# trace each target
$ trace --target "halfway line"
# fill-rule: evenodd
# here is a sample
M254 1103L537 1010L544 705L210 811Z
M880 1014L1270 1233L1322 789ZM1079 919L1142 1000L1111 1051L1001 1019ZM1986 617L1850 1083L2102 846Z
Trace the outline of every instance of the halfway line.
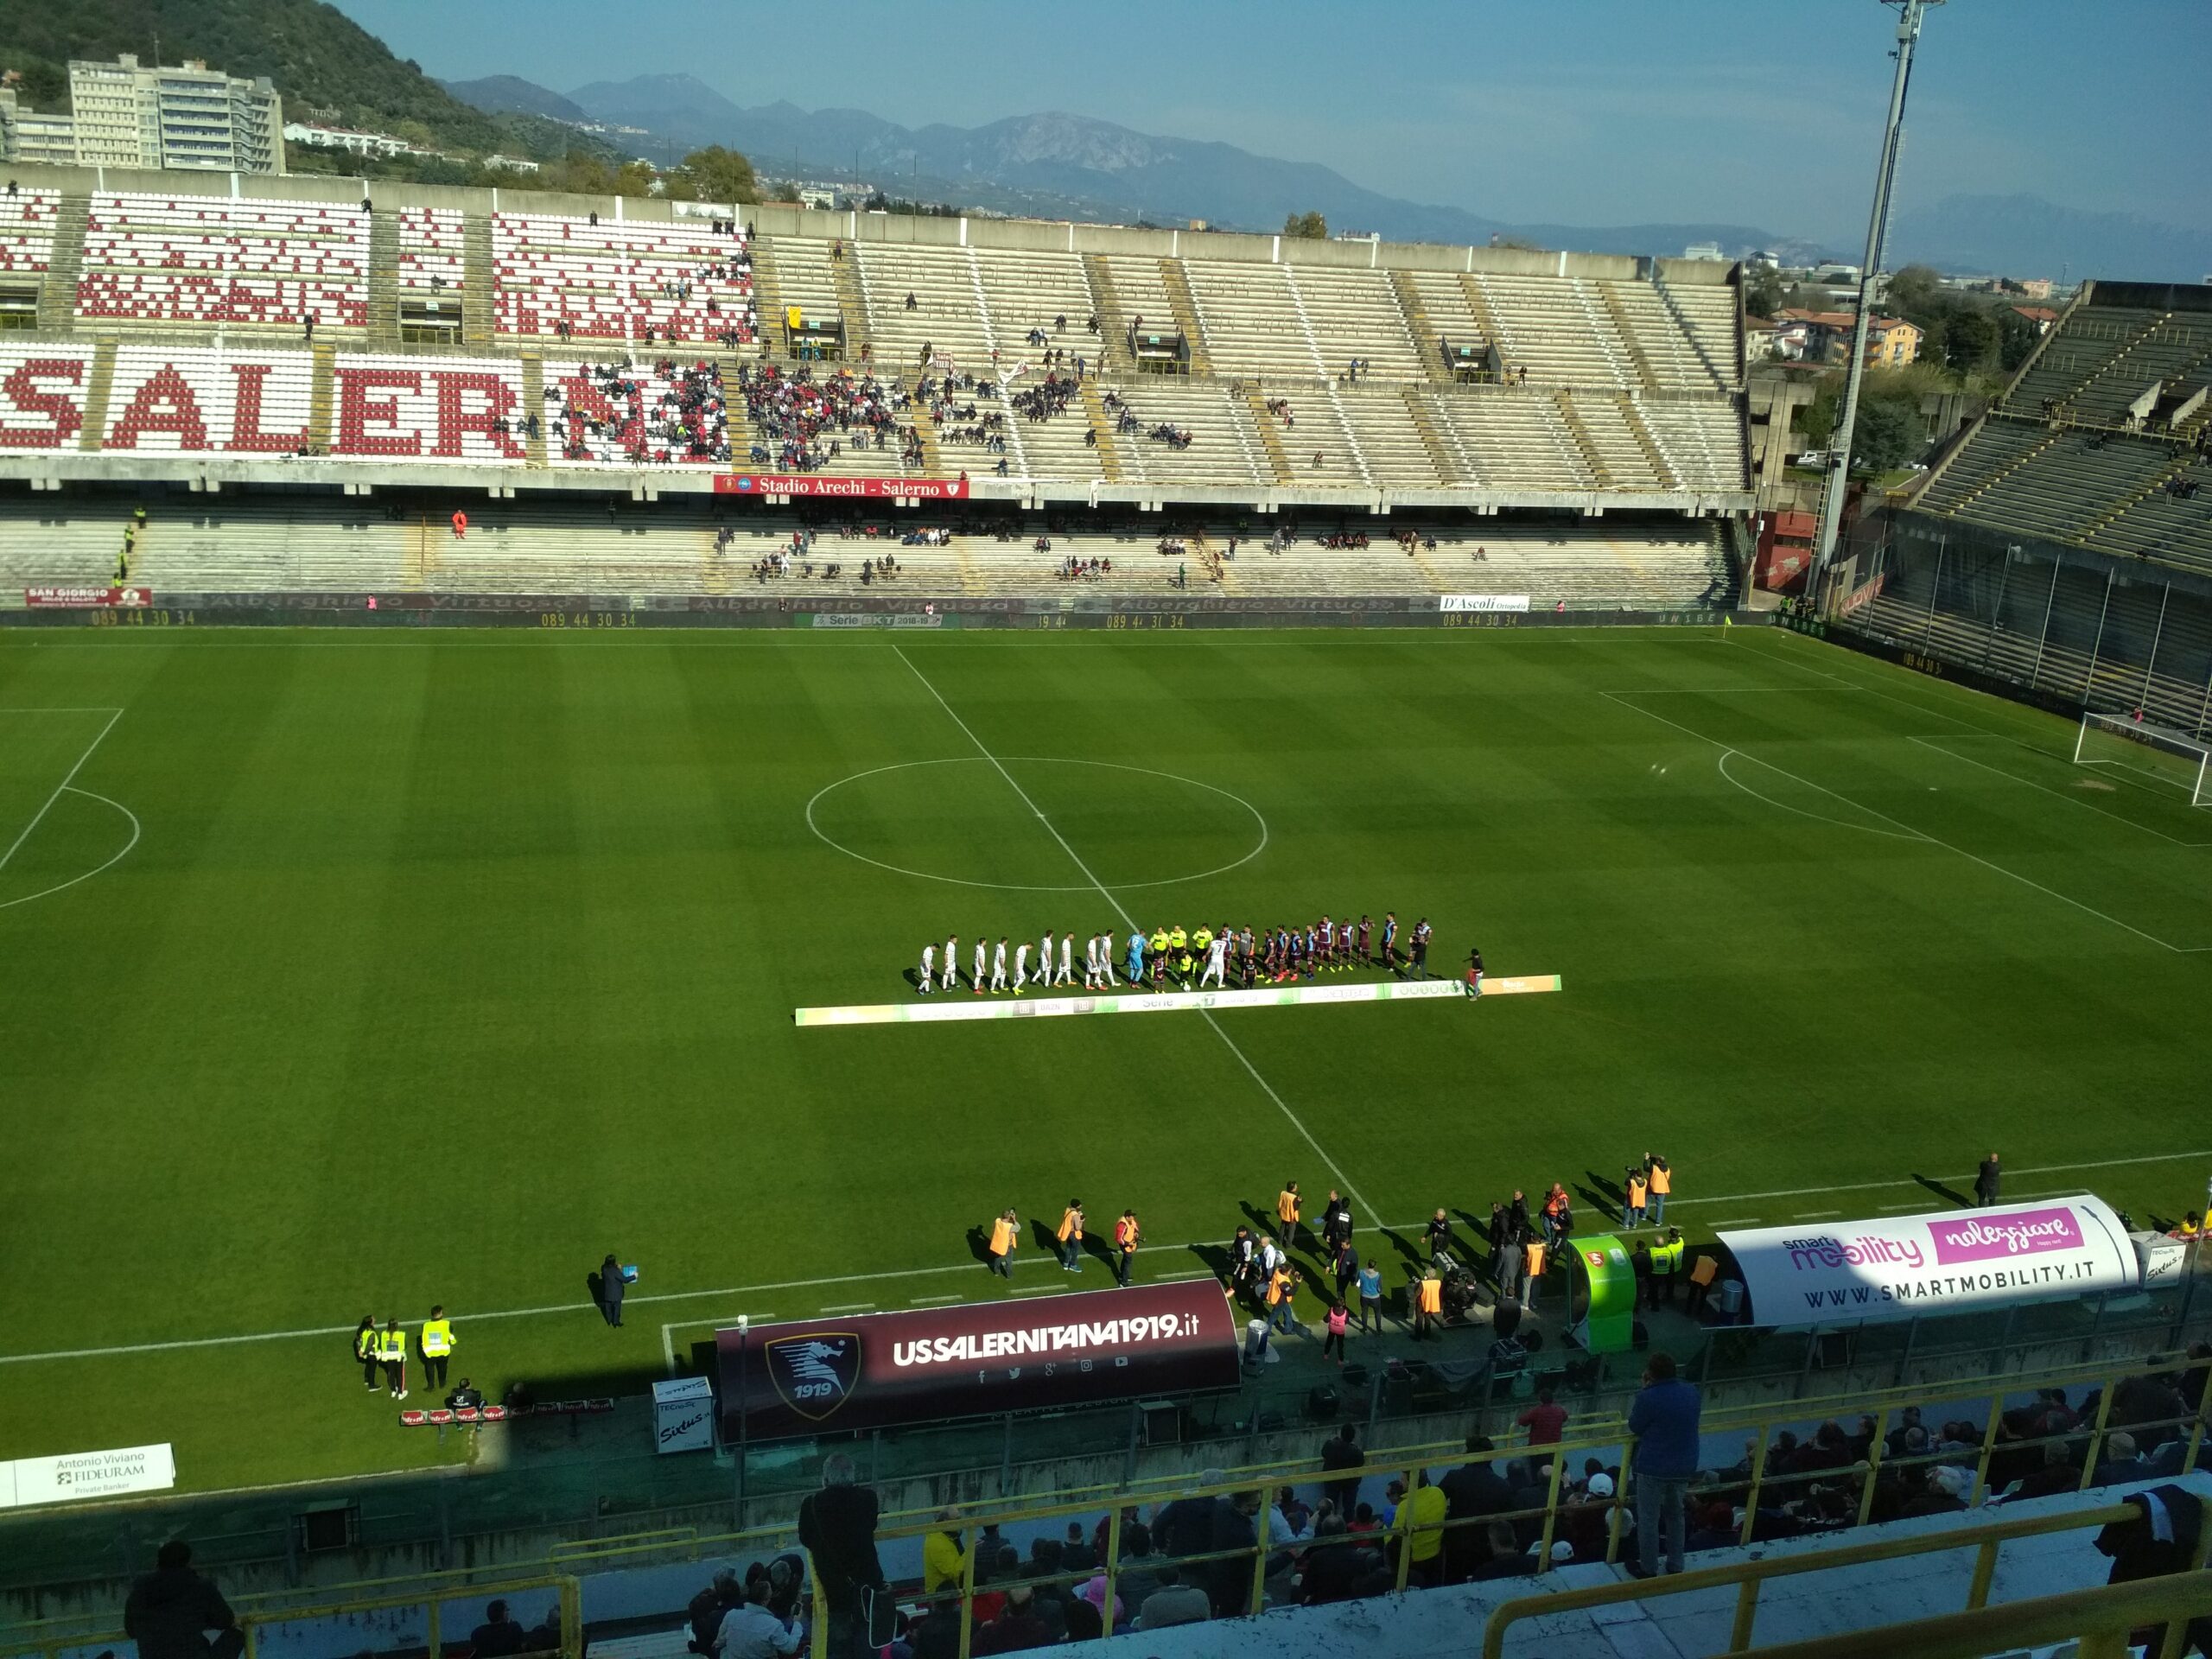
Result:
M1138 927L1128 912L1096 875L1049 818L895 641L890 647L968 739L982 757L988 760L1063 849L1083 877L1102 895L1133 931ZM1222 1027L1211 1010L1205 1010L1201 1016L1363 1211L1375 1214L1374 1209L1297 1116Z

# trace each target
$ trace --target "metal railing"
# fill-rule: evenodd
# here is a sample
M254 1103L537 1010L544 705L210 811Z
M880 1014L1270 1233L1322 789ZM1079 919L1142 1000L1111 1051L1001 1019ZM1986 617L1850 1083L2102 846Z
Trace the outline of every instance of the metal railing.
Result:
M1411 1524L1412 1502L1401 1502L1394 1527L1345 1535L1347 1546L1377 1548L1397 1590L1447 1576L1440 1570L1490 1526L1503 1522L1534 1548L1535 1573L1549 1572L1553 1544L1571 1533L1581 1544L1579 1559L1619 1562L1631 1538L1635 1445L1620 1415L1600 1412L1557 1443L1469 1451L1462 1441L1368 1448L1368 1461L1354 1471L1327 1468L1312 1457L1252 1459L1205 1478L1134 1477L1058 1489L1047 1501L988 1498L884 1514L877 1527L880 1545L950 1530L963 1535L960 1584L902 1587L940 1611L958 1611L963 1656L973 1636L978 1580L974 1531L1106 1517L1100 1599L1110 1630L1125 1530L1141 1505L1183 1499L1242 1501L1252 1538L1217 1549L1149 1558L1192 1570L1221 1616L1259 1611L1294 1554L1316 1546L1312 1532L1282 1535L1269 1497L1280 1489L1395 1478L1410 1499L1444 1465L1523 1464L1543 1498L1508 1512ZM1725 1497L1743 1513L1734 1543L1752 1543L1762 1516L1820 1486L1827 1516L1860 1525L1872 1519L1883 1484L1900 1471L1945 1465L1972 1471L1967 1507L1988 1493L1993 1460L2040 1460L2056 1445L2078 1459L2074 1489L2089 1488L2114 1433L2163 1434L2170 1452L2155 1472L2185 1475L2199 1465L2212 1376L2180 1413L2112 1420L2120 1385L2133 1378L2169 1377L2194 1361L2155 1356L2135 1366L2075 1366L1937 1387L1923 1384L1707 1411L1700 1426L1703 1440L1745 1436L1743 1464L1693 1484L1693 1499ZM439 1603L559 1589L565 1643L579 1640L577 1586L583 1575L772 1554L796 1548L795 1529L789 1522L721 1531L678 1525L556 1545L540 1562L508 1568L475 1567L233 1598L253 1658L257 1631L275 1625L423 1607L426 1618L385 1647L437 1646ZM2041 1517L1914 1540L1848 1545L1766 1565L1758 1578L1992 1540L1974 1595L1986 1598L1996 1541L2114 1517ZM62 1659L123 1642L110 1618L49 1620L0 1629L0 1659ZM1857 1418L1866 1454L1840 1468L1771 1470L1784 1430ZM2059 1433L2021 1436L2001 1428L2008 1402L2088 1385L2099 1390L2095 1412ZM1891 1455L1887 1440L1908 1407L1980 1422L1979 1446ZM1591 1457L1619 1471L1615 1495L1594 1501L1568 1488L1570 1461ZM1033 1568L982 1580L987 1592L1093 1577ZM1668 1585L1747 1584L1745 1568L1727 1567L1666 1580ZM1758 1592L1746 1588L1738 1614L1746 1635ZM1538 1605L1561 1611L1573 1603L1547 1596Z

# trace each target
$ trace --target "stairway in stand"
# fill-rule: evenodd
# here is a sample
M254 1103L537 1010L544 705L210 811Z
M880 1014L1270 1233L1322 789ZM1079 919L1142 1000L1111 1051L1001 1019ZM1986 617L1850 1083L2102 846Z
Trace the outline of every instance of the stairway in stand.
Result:
M1097 359L1100 370L1135 371L1128 347L1128 325L1110 269L1103 256L1093 252L1082 255L1082 263L1100 330Z
M1122 461L1118 437L1114 430L1114 423L1102 400L1095 379L1087 378L1079 383L1079 391L1091 429L1097 435L1096 449L1102 469L1108 481L1119 483L1128 476Z
M2037 442L1993 471L1969 493L1962 496L1951 511L1960 514L2017 470L2055 445L2064 431L2063 428L2053 426Z
M1401 313L1414 340L1428 381L1445 385L1452 383L1452 372L1445 359L1442 338L1428 313L1410 273L1399 269L1390 271L1390 286Z
M1490 306L1484 291L1471 274L1461 273L1459 278L1461 289L1470 308L1483 331L1485 343L1495 347L1500 355L1502 378L1506 372L1504 359L1509 348Z
M1295 482L1294 469L1281 440L1278 417L1267 409L1266 401L1258 391L1245 393L1245 398L1278 485L1290 485Z
M785 308L770 238L755 237L749 245L752 264L753 292L761 340L766 343L769 356L784 356ZM856 350L849 354L856 360Z
M1586 464L1590 467L1600 487L1609 487L1612 482L1610 472L1604 464L1593 439L1566 389L1558 389L1552 393L1553 400Z
M872 339L864 288L856 267L858 255L852 244L847 244L842 257L833 257L830 263L839 300L845 336L845 350L848 361L857 363L864 358L873 363ZM925 447L933 448L933 438L925 432Z
M374 350L396 350L400 344L398 308L398 222L396 213L388 211L372 214L367 276L366 346Z
M1440 483L1447 486L1468 481L1455 465L1424 404L1412 388L1401 388L1400 394L1406 406L1410 421L1423 443Z
M118 340L110 335L99 338L85 397L82 427L79 435L78 448L89 453L101 449L105 433Z
M57 207L53 248L46 276L41 287L38 306L38 325L41 329L67 330L73 327L80 270L88 224L89 197L78 194L64 194Z
M469 213L463 221L462 343L481 350L493 346L496 274L492 246L492 227L487 215Z
M525 430L524 442L528 457L527 465L535 469L547 467L546 434L550 421L545 412L543 357L536 353L525 353L520 359L523 385L521 416L537 417L537 426L534 436Z
M1608 315L1626 349L1643 387L1648 391L1657 391L1659 384L1656 372L1638 339L1636 330L1622 303L1610 283L1600 282L1596 284L1604 301Z
M1195 375L1211 375L1214 372L1199 321L1194 298L1180 261L1163 258L1159 263L1163 285L1168 296L1178 326L1184 337L1188 353L1190 372Z
M326 340L315 345L312 354L310 412L307 432L308 445L314 454L325 456L330 454L334 391L335 343Z

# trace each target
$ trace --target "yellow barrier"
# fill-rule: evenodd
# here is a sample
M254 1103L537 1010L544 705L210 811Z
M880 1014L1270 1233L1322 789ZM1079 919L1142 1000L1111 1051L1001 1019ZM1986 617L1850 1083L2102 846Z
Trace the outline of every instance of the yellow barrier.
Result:
M1939 1462L1943 1453L1890 1459L1885 1443L1899 1407L1910 1402L1934 1414L1970 1401L1986 1424L1969 1503L1982 1497L2005 1398L2097 1383L2103 1392L2096 1418L2063 1435L2007 1441L2008 1447L2030 1448L2061 1440L2085 1445L2080 1482L2086 1488L2110 1433L2109 1412L2117 1383L2126 1377L2169 1373L2190 1362L2164 1357L2124 1369L2078 1366L1946 1387L1916 1386L1707 1412L1701 1427L1707 1437L1745 1433L1753 1444L1748 1474L1719 1483L1745 1492L1743 1541L1748 1542L1762 1501L1794 1484L1858 1480L1859 1522L1871 1516L1877 1482L1886 1466ZM556 1546L543 1563L509 1569L465 1568L334 1586L310 1605L292 1605L303 1592L271 1592L235 1599L251 1658L260 1628L412 1605L426 1608L435 1659L440 1599L506 1597L556 1586L562 1595L564 1651L573 1653L578 1638L576 1588L578 1573L720 1559L791 1548L794 1529L787 1522L703 1535L684 1526ZM1341 1480L1347 1472L1296 1458L1226 1469L1213 1484L1182 1479L1065 1490L1044 1501L984 1499L949 1505L949 1519L932 1509L884 1515L877 1535L885 1541L989 1523L1016 1526L1108 1514L1105 1605L1111 1613L1125 1511L1180 1498L1211 1498ZM1633 1475L1633 1446L1619 1418L1598 1417L1555 1446L1503 1447L1471 1455L1459 1441L1371 1451L1361 1477L1398 1477L1410 1495L1436 1465L1546 1457L1550 1466L1541 1509L1449 1521L1436 1528L1447 1548L1452 1533L1502 1519L1529 1521L1541 1534L1537 1571L1545 1573L1565 1509L1561 1498L1568 1458L1591 1454L1621 1457L1622 1481L1606 1517L1606 1560L1619 1560ZM1868 1458L1848 1468L1769 1474L1767 1454L1782 1427L1865 1414L1875 1418ZM58 1659L69 1650L118 1645L123 1633L52 1620L0 1630L0 1659ZM1250 1581L1237 1599L1247 1611L1262 1605L1268 1555L1291 1541L1269 1536L1275 1510L1264 1500L1253 1514L1255 1543L1188 1559L1198 1563L1251 1557ZM2161 1421L2186 1431L2183 1471L2196 1465L2208 1402L2201 1397L2193 1414ZM1390 1549L1397 1587L1414 1582L1412 1553L1398 1532L1362 1538ZM962 1655L969 1652L976 1553L971 1546L959 1592ZM1739 1569L1711 1569L1665 1580L1667 1587L1726 1582L1751 1586ZM1911 1554L1916 1549L1889 1543L1821 1551L1813 1565L1846 1565L1858 1549ZM2012 1525L2010 1535L2092 1522L2075 1517ZM1993 1544L1977 1573L1973 1605L1985 1598L1996 1554ZM1749 1621L1758 1592L1740 1590L1739 1619ZM1964 1534L1948 1533L1924 1547L1958 1548ZM1543 1597L1529 1605L1564 1611L1568 1601ZM990 1590L1064 1577L994 1580ZM1758 1578L1813 1567L1773 1563ZM1624 1596L1662 1592L1646 1584L1623 1587ZM364 1595L400 1583L409 1589Z

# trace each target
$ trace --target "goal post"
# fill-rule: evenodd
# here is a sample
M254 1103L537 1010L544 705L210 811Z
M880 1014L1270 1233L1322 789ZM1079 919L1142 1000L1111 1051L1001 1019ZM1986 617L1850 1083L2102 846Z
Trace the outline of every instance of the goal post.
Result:
M2212 745L2180 731L2141 720L2131 715L2085 711L2081 721L2074 759L2075 765L2108 767L2127 771L2147 781L2184 792L2193 807L2212 806Z

